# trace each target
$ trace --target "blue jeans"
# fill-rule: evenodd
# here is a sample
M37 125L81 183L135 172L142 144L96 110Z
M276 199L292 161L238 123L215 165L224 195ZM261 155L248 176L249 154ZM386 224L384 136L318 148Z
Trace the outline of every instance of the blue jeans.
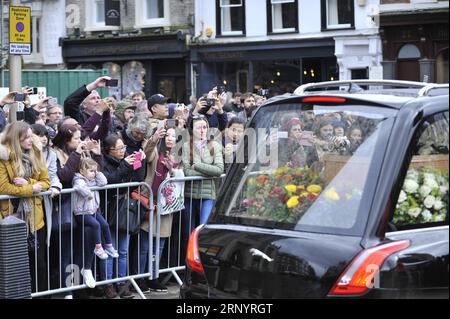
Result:
M138 246L135 247L136 250L133 256L139 256L139 270L136 262L135 264L133 274L141 274L149 272L149 255L148 257L149 249L149 233L140 229L139 252L137 252ZM160 243L158 261L161 257L164 249L165 238L160 238ZM155 254L156 246L156 242L155 237L151 237L153 238L153 254ZM153 263L152 273L154 279L156 276L155 263Z
M127 264L129 245L130 235L126 232L118 230L117 234L115 229L111 229L111 234L113 246L118 250L119 256L116 265L116 278L124 277L127 276ZM114 260L110 255L107 260L100 260L100 275L102 281L112 279L113 277L113 272ZM116 234L118 235L116 239Z
M210 199L192 199L186 196L185 201L185 210L182 216L182 220L184 232L183 240L187 242L190 234L194 229L197 226L201 224L205 224L208 219L214 205L215 201ZM199 217L199 224L197 225L195 221L197 216Z
M75 216L76 220L84 235L84 242L80 243L85 246L81 249L84 253L84 259L82 255L81 264L84 269L91 269L94 259L94 254L95 244L102 244L102 234L105 239L104 244L111 244L112 242L111 234L109 226L107 222L99 211L97 214L91 215L79 215Z

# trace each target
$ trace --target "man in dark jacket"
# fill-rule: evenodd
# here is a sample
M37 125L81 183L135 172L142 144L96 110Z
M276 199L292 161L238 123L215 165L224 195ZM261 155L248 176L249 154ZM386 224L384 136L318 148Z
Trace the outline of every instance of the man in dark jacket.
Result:
M84 85L72 93L64 102L64 111L65 115L73 118L79 122L82 125L95 113L97 105L100 100L100 96L95 89L99 88L106 87L106 81L112 79L108 76L104 76L98 78L94 81L86 85Z

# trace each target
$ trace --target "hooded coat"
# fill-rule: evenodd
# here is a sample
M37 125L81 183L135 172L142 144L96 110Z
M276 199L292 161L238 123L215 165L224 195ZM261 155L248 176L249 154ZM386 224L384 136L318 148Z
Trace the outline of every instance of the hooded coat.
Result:
M39 230L45 226L42 198L41 196L33 197L33 190L32 185L38 183L42 185L42 191L46 191L50 186L50 181L46 167L39 174L33 173L28 182L29 184L25 186L16 186L12 180L17 177L14 164L12 159L10 150L5 146L0 144L0 194L21 197L29 197L29 201L32 208L32 212L29 216L28 223L30 231L34 232ZM14 213L14 208L12 204L15 200L2 200L0 203L0 220Z

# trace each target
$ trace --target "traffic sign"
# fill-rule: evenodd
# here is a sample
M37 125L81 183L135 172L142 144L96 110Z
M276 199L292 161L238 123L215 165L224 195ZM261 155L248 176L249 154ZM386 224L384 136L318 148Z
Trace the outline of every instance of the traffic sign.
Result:
M19 55L27 55L31 54L31 8L24 6L10 6L9 13L9 31L9 53Z

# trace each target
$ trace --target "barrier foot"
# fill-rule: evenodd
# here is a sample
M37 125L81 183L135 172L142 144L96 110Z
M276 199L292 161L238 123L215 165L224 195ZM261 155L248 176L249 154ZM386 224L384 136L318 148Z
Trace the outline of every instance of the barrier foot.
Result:
M143 294L141 290L134 279L132 278L129 279L134 288L139 295L140 297L140 299L147 299L144 294Z
M183 284L182 280L180 278L176 272L177 271L173 270L171 272L173 276L174 276L176 280L179 285L180 286L184 285Z

